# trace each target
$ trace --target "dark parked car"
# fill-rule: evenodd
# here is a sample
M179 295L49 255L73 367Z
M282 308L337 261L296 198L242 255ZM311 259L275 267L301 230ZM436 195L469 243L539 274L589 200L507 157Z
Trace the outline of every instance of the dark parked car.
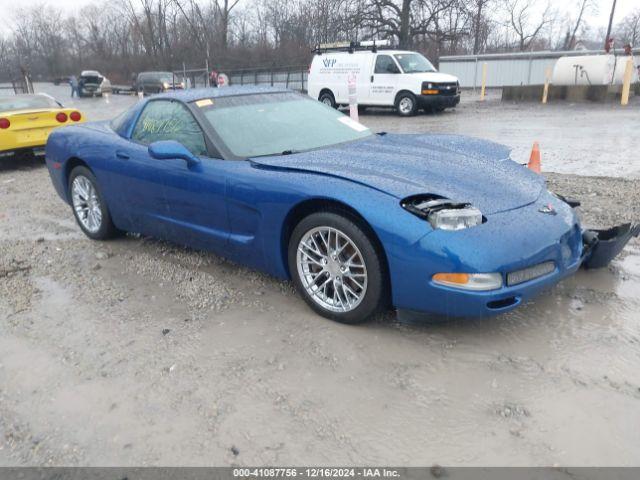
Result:
M62 76L60 77L56 77L52 80L53 84L57 86L57 85L64 84L68 84L70 80L70 77L68 76Z
M153 94L165 92L170 90L183 89L185 83L177 81L178 79L170 72L143 72L138 75L136 82L136 87L137 91L141 91L145 94Z

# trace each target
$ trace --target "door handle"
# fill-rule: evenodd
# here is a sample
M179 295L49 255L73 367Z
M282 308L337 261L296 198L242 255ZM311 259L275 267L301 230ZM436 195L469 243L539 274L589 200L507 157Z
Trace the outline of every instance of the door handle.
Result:
M374 81L374 77L375 76L371 75L370 80L371 83L375 82Z
M127 160L131 157L126 152L120 151L116 151L116 157L122 159Z

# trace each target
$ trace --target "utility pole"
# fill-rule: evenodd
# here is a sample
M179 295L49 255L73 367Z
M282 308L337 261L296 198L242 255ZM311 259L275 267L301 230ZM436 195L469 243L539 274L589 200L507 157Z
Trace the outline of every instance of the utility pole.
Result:
M612 27L613 21L616 5L617 0L613 0L610 16L608 26L607 33L605 39L605 43L604 47L607 52L609 51L609 43Z

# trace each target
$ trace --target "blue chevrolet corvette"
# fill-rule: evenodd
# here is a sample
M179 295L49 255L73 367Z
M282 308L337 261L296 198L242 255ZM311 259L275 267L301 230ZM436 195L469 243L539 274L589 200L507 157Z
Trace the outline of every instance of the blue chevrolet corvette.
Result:
M583 230L574 211L575 203L547 191L543 178L511 160L507 147L477 139L451 135L424 135L376 134L339 112L297 93L277 88L226 88L167 93L140 102L111 122L89 123L57 130L48 139L45 158L55 189L71 207L81 229L92 239L102 240L127 230L215 252L237 262L292 281L311 308L323 316L348 324L363 321L380 309L389 307L454 316L476 316L506 312L584 266L598 267L607 264L640 229L627 224L604 231Z

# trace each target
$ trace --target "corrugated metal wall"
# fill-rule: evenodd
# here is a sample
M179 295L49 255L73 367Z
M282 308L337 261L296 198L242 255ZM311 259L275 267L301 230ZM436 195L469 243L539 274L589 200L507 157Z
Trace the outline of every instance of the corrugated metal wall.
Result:
M561 51L557 52L539 52L523 53L452 56L440 57L439 68L441 72L452 74L458 77L462 87L480 87L482 78L482 64L487 62L487 87L495 87L543 84L545 79L545 70L554 66L557 59L564 56L604 54L604 51ZM640 49L635 49L636 64L640 64Z

